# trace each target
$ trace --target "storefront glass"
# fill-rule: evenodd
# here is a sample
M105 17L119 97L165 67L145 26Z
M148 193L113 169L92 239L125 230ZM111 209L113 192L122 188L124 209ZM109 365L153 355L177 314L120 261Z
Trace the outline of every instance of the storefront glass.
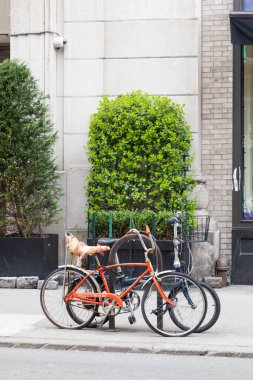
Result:
M243 10L246 11L253 11L253 0L244 0L243 3Z
M243 165L244 169L242 174L243 176L243 188L242 194L243 200L242 204L243 210L243 219L253 219L253 45L246 45L242 47L243 76Z

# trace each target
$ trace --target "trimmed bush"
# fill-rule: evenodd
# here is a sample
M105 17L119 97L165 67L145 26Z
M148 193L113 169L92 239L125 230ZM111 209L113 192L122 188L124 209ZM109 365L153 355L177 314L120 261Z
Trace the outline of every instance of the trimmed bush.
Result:
M91 169L86 188L88 201L88 208L92 210L139 210L148 209L156 212L163 211L174 212L178 210L193 212L195 202L187 199L188 193L194 186L193 177L189 172L193 157L189 154L192 138L189 125L185 121L183 106L174 103L166 97L152 96L138 91L118 96L114 99L103 98L96 112L91 119L87 148Z
M59 176L56 165L52 157L54 145L57 137L50 120L45 96L39 89L38 85L25 63L7 60L0 64L0 196L0 231L3 236L10 231L25 237L38 233L43 236L45 226L57 221L58 201L62 193L59 184Z
M166 211L155 212L145 209L141 211L118 210L114 211L98 211L90 212L88 220L90 236L95 235L94 237L97 238L109 236L109 231L110 217L112 222L112 238L119 238L129 231L130 227L135 228L144 232L147 224L150 228L153 235L158 239L164 239L171 240L173 237L173 227L165 221L173 215Z

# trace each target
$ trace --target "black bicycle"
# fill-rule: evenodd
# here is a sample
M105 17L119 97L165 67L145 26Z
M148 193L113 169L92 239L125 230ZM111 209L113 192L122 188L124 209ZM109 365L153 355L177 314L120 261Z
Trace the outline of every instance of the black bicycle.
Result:
M193 266L193 262L191 244L207 241L210 218L209 216L190 216L183 218L182 214L179 210L173 218L167 220L168 223L172 225L174 230L173 239L174 255L172 271L191 275ZM220 314L221 306L219 298L216 291L204 282L198 282L204 291L207 299L207 310L205 318L201 324L195 332L204 332L211 328L217 321ZM130 247L137 243L139 239L137 234L133 232L122 237L113 244L109 254L109 263L120 263L118 251L125 246ZM129 277L126 273L122 272L122 269L119 265L116 278L116 288L123 288L134 282L136 278L135 276ZM162 272L162 256L159 248L155 242L154 238L149 231L147 242L150 246L155 246L153 259L156 263L156 268ZM175 297L177 292L184 293L187 298L187 292L182 289L183 284L179 284L172 295ZM188 330L188 326L186 326L177 319L174 318L174 322L181 330ZM104 244L109 240L100 239L99 243ZM173 311L170 315L173 320ZM139 250L142 249L140 245ZM183 261L183 255L185 257Z

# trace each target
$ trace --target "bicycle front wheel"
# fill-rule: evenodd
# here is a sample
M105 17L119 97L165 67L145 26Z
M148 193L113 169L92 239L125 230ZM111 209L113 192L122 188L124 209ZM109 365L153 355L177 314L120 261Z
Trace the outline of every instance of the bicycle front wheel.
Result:
M196 331L201 324L205 317L207 306L206 296L200 285L193 279L190 276L180 273L169 271L158 273L157 277L160 285L165 295L174 301L175 305L174 307L164 301L158 292L156 286L152 280L146 285L142 300L142 313L145 321L152 330L163 336L172 337L181 337L186 336Z
M69 301L65 302L64 298L80 281L86 277L85 273L76 268L66 267L57 269L50 274L45 280L42 286L40 294L40 300L43 311L48 319L55 325L60 328L75 329L80 329L90 324L95 317L98 308L97 305L83 303L80 301ZM96 288L90 277L76 290L76 293L96 293Z

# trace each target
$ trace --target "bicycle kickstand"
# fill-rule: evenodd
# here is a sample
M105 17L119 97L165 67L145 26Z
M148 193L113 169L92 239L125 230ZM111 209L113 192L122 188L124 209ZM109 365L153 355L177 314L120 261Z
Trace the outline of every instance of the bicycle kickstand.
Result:
M108 308L105 314L103 320L102 318L101 322L98 323L98 326L101 330L102 328L104 323L107 317L110 313L113 308L116 301L114 300L112 300L112 302Z
M134 315L133 309L130 298L129 294L128 293L127 297L129 300L129 304L130 316L128 318L130 324L132 324L136 323L136 319Z

